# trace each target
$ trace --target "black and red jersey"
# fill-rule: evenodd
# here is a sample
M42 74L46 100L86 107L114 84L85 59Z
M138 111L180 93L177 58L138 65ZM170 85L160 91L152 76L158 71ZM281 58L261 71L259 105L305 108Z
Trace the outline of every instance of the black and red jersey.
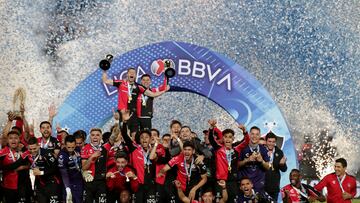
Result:
M58 168L58 164L57 160L51 152L45 149L39 148L39 152L36 156L32 156L29 151L27 151L21 156L25 159L30 163L32 169L33 168L39 168L40 171L43 171L43 175L36 176L35 181L35 185L43 187L50 183L60 184L61 183L60 174Z
M42 137L38 138L38 142L41 148L49 151L52 153L54 153L55 148L56 149L60 150L61 148L61 144L58 140L57 138L50 136L46 141L46 139Z
M154 98L152 97L145 96L143 92L139 94L137 100L137 117L140 118L152 118L153 116L154 111L153 110L153 102ZM162 85L156 88L150 88L149 90L153 92L158 92L166 90L167 82L166 76Z
M18 176L18 172L15 171L15 169L22 165L26 165L23 161L19 152L9 148L7 145L6 147L0 150L0 164L1 168L3 171L3 178L2 187L9 189L15 190L18 189L18 182L19 178Z
M132 112L136 112L136 107L137 99L138 95L143 93L147 90L146 89L145 87L139 84L135 83L131 84L126 80L114 80L112 85L118 88L118 110L129 110Z
M123 122L122 132L123 138L127 147L128 147L130 158L130 162L136 171L139 181L140 184L150 184L154 183L155 176L155 172L156 168L154 163L150 159L150 148L146 151L139 145L132 141L128 134L127 133L127 124Z
M92 161L88 170L92 171L91 172L91 174L94 178L94 180L104 180L106 176L107 164L107 155L108 153L106 149L102 146L98 148L94 147L92 144L88 144L84 146L81 151L81 158L84 159L89 159L91 155L97 151L99 151L102 153L101 154L96 160Z
M216 171L216 179L221 180L226 180L230 179L232 180L236 180L238 171L237 166L241 151L247 146L250 140L248 133L245 134L242 142L233 148L229 149L228 149L224 146L216 142L213 135L215 130L210 129L209 132L209 140L215 151Z
M192 157L191 163L189 164L186 163L184 153L182 153L172 158L167 164L171 167L177 166L177 180L181 183L181 187L182 191L187 192L194 186L198 184L199 183L201 179L201 175L207 174L207 170L205 164L195 164L195 161L196 157L194 154Z
M283 199L286 198L288 203L309 202L308 197L317 197L321 195L320 193L316 191L313 187L309 186L310 185L303 184L299 185L302 187L298 188L297 188L290 184L288 184L281 189L281 195Z

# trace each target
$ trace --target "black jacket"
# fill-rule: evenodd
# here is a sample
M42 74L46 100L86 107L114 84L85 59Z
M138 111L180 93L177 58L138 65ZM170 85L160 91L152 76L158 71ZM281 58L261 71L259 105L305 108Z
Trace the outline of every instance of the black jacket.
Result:
M284 155L282 150L275 146L275 150L273 162L273 170L271 167L270 169L266 171L265 178L265 191L269 193L279 192L280 190L280 180L281 176L280 171L284 172L287 170L287 166L285 162L284 166L279 164Z

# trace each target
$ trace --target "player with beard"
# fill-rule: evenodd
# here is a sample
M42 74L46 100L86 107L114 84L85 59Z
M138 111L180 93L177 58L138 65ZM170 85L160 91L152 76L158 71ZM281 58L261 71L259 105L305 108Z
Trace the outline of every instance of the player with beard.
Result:
M322 202L325 201L325 197L320 193L318 192L312 187L306 184L301 183L301 179L302 177L299 170L295 169L293 169L290 173L289 177L290 179L290 184L282 188L281 191L282 198L284 203L306 203L313 202L317 200Z
M128 164L128 157L126 153L124 152L118 151L115 156L116 162L116 167L108 170L107 175L106 173L108 193L109 194L108 198L108 202L112 203L119 202L120 202L121 192L125 190L131 189L132 192L137 192L139 184L138 179L135 173L135 170L129 165Z
M250 203L254 202L263 203L272 203L276 202L270 197L272 196L268 195L265 191L258 191L254 190L253 185L249 177L242 177L242 178L240 181L240 189L242 192L242 193L238 195L236 202L239 203L245 203L249 202Z
M138 191L135 194L135 200L137 203L150 202L156 202L155 193L155 173L156 167L154 163L150 159L150 154L151 150L150 139L151 135L150 131L140 131L140 145L133 142L127 133L127 123L130 118L130 111L126 110L123 114L123 125L121 131L125 143L128 148L130 156L131 164L135 169L138 177L139 185Z
M28 163L23 158L22 152L19 149L20 138L20 134L16 131L10 131L7 136L8 142L7 140L8 146L7 146L0 150L0 168L3 172L3 181L1 186L3 191L4 197L6 203L15 202L23 203L30 202L31 186L29 176L29 167Z
M85 131L81 130L78 130L74 132L73 135L75 138L76 147L80 149L80 152L81 150L84 146L85 144L85 140L87 136Z
M287 171L286 158L282 150L277 147L276 144L277 137L274 133L270 132L266 135L265 139L266 141L266 147L268 151L268 155L270 159L269 163L270 169L266 171L265 178L265 191L276 201L277 201L280 189L280 177L281 179L280 171L285 172Z
M81 170L81 164L80 149L76 147L75 140L73 135L66 136L64 141L65 147L60 151L58 159L58 165L62 179L65 190L64 199L68 202L81 203L83 200L83 180Z
M38 138L38 142L41 148L47 150L52 153L53 153L56 158L59 153L61 148L61 144L60 143L56 138L51 136L52 132L52 127L50 122L48 121L44 121L40 123L40 131L42 135L42 137Z
M102 79L103 83L114 86L118 88L118 110L123 114L126 110L130 110L131 116L128 122L128 126L130 131L133 138L138 130L139 130L136 107L137 109L137 99L140 94L144 94L145 96L152 97L156 97L164 93L164 91L157 92L153 92L140 84L136 83L136 70L133 68L129 68L127 71L127 80L116 80L108 79L106 71L103 71Z
M233 143L235 138L234 135L235 135L234 131L230 129L226 129L222 132L222 136L224 145L221 145L215 141L214 136L214 130L216 127L216 120L212 119L208 121L210 126L209 131L209 140L215 151L216 171L216 178L218 181L223 180L227 181L228 202L234 202L235 198L239 191L239 187L237 181L237 175L238 169L237 167L240 154L245 147L249 144L250 139L245 127L245 126L239 124L239 128L240 128L244 134L244 139L241 143L234 147L233 148Z
M228 198L226 187L226 183L224 180L218 181L218 184L221 188L222 194L222 198L215 200L215 197L214 192L210 185L209 185L204 189L202 190L201 197L201 201L194 200L192 201L187 197L186 197L184 193L181 189L181 183L177 180L174 182L178 192L179 198L182 202L187 203L212 203L216 201L216 203L226 203Z
M241 152L240 156L239 169L240 167L239 175L241 180L241 177L246 177L250 178L255 190L260 192L264 190L265 178L265 173L269 168L269 158L265 146L259 144L260 136L260 129L254 125L250 130L250 141L247 147Z
M150 155L150 160L152 160L156 165L156 173L158 173L165 165L171 158L170 152L169 151L168 146L162 146L164 145L160 143L160 138L159 131L156 129L151 129L151 141L152 149ZM155 181L156 183L156 202L171 202L171 199L167 199L166 191L164 185L166 177L166 175L160 177L156 177Z
M197 157L195 154L195 148L192 142L188 141L183 144L183 152L177 156L172 158L165 167L160 170L157 176L159 177L163 176L169 170L176 165L177 167L177 179L181 184L181 189L184 193L186 197L190 199L190 201L200 198L199 197L200 188L206 183L207 179L207 172L205 164L201 163L196 164L195 161Z
M98 128L94 128L90 130L90 143L84 146L81 151L82 165L82 174L85 181L85 185L84 198L86 203L101 202L106 202L106 173L107 167L106 169L107 157L107 150L101 146L102 134L102 130Z
M34 137L29 139L28 146L27 158L31 165L31 172L35 177L35 190L36 198L37 202L42 203L55 202L59 202L61 199L61 183L59 175L58 167L58 163L52 152L40 147L37 139Z
M139 120L140 130L150 130L152 127L151 118L152 120L154 110L153 109L153 103L154 97L149 97L145 95L141 92L138 96L137 101L137 116ZM147 89L155 93L156 92L163 92L169 90L169 86L167 86L167 78L165 77L162 85L156 88L150 88L151 82L151 78L149 74L145 74L141 76L141 85L142 85Z
M197 163L201 162L204 158L209 159L212 157L212 152L207 148L201 144L201 140L197 137L193 137L192 134L192 132L189 126L182 126L180 132L180 138L182 142L188 141L192 142L195 148L197 154L201 155L203 156L197 156L202 159L196 160Z
M326 201L329 203L350 203L353 198L355 197L357 188L356 183L356 178L346 173L347 162L344 158L340 158L335 160L335 164L334 168L335 172L327 175L314 187L317 191L321 191L325 186L327 189L327 196Z

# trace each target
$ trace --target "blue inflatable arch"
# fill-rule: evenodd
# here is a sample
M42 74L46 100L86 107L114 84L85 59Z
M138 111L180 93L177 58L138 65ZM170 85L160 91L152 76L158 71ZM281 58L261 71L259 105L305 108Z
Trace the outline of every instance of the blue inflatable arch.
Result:
M187 43L171 41L167 41L145 46L131 51L121 55L115 56L111 67L108 71L108 76L117 79L125 76L126 68L133 67L137 68L138 78L145 73L151 74L150 68L153 61L160 59L172 59L175 63L177 75L170 80L171 91L184 91L196 93L208 98L216 103L224 109L239 123L243 123L247 126L258 125L264 135L270 128L266 124L273 124L271 128L275 134L283 137L282 148L288 159L287 163L289 168L297 168L297 159L290 133L285 120L276 104L269 94L255 78L243 68L231 60L221 55L206 48ZM54 121L68 126L71 130L82 129L86 131L95 126L100 127L110 119L112 115L111 109L117 105L117 93L115 88L103 84L101 80L102 70L98 69L81 82L78 86L68 97L60 108L57 116ZM162 83L163 76L158 77L152 76L154 87ZM288 182L287 172L282 180L282 183Z

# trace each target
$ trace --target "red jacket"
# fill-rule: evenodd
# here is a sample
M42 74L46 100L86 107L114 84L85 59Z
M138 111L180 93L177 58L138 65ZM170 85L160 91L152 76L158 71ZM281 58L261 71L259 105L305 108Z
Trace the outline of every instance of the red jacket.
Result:
M114 178L107 178L106 184L110 192L116 190L119 192L128 189L126 178L125 174L130 171L132 171L134 174L135 172L136 171L129 166L126 166L123 170L122 172L118 172L117 168L111 168L108 172L116 173ZM137 192L139 184L139 183L138 179L135 180L131 178L129 178L129 181L132 192Z
M13 150L10 153L10 148L6 146L6 147L1 150L0 151L1 168L3 169L3 178L2 187L9 189L16 190L17 190L18 186L18 173L14 170L19 166L16 166L15 162L17 162L21 155Z
M327 175L313 188L321 192L324 187L326 187L328 192L327 197L327 202L330 203L351 203L351 200L344 200L342 197L342 191L337 177L335 173L332 173ZM342 188L343 186L344 191L350 194L351 194L353 198L356 194L356 180L353 176L346 174L345 178L342 183Z
M221 180L228 180L228 176L229 172L228 167L228 163L226 155L226 147L216 142L214 138L213 133L210 129L209 131L209 140L211 144L216 151L215 151L216 171L216 179ZM238 158L239 157L242 150L248 145L250 140L250 137L247 132L244 136L244 139L240 144L233 148L233 150L238 154L234 155L234 156ZM214 128L215 133L220 131L216 128ZM233 167L232 171L233 170L237 171L237 169Z

